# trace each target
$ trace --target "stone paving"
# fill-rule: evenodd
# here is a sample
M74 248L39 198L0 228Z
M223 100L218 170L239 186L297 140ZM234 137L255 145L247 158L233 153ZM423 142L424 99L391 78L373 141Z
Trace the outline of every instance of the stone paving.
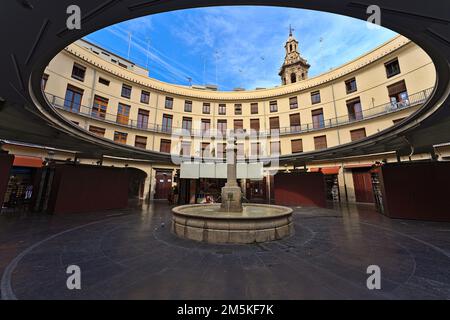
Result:
M369 206L349 206L338 209L294 208L295 236L273 243L246 245L214 245L179 239L170 233L170 206L156 203L148 207L83 215L50 216L42 214L8 214L0 216L0 263L2 299L19 299L450 299L450 223L391 220L379 215ZM68 265L78 265L81 269L82 290L69 291L66 286ZM368 265L378 265L381 269L381 290L368 290L366 285Z

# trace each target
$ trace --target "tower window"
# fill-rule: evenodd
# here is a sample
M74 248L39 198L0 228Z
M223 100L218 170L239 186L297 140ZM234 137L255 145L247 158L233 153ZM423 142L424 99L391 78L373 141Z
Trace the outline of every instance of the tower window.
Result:
M291 76L291 83L296 83L297 82L297 78L295 73L292 73Z

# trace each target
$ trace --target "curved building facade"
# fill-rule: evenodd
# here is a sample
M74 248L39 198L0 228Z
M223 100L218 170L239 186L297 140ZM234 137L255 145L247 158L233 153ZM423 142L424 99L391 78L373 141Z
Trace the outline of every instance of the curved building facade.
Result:
M280 73L283 85L274 88L223 92L212 86L181 86L164 83L148 77L148 71L131 62L83 40L76 41L55 57L45 71L42 86L49 102L63 115L88 132L121 144L182 157L187 162L190 158L220 162L224 160L226 139L230 131L243 134L238 141L238 156L241 160L282 157L330 148L368 137L394 125L418 110L432 93L436 80L436 73L432 61L422 49L403 36L399 36L356 59L316 77L308 77L309 64L299 54L289 60L296 48L288 43L297 43L290 34L286 47L286 61ZM306 163L295 163L280 166L276 169L286 171L297 169L324 172L328 177L330 200L356 202L370 202L358 193L359 172L365 172L376 162L429 159L433 154L416 154L403 158L394 152L383 154ZM175 184L179 163L156 163L130 159L103 158L100 163L107 165L136 167L146 172L147 178L141 187L141 198L157 199L166 197L165 190ZM242 186L248 198L271 200L273 189L269 172L263 181L243 181ZM38 147L10 144L11 153L47 157L48 151ZM99 159L86 159L69 151L53 150L52 157L63 159L75 157L82 163L96 164ZM445 146L437 146L445 157L449 149ZM295 69L297 61L301 67Z

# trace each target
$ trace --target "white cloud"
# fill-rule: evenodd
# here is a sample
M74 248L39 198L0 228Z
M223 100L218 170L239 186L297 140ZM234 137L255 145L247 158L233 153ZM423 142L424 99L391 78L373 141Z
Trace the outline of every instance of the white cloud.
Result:
M151 69L163 79L174 79L173 82L186 84L186 77L192 77L195 83L215 83L217 63L217 80L221 89L228 90L241 86L251 89L257 87L272 87L280 84L278 72L284 58L284 44L287 38L289 23L295 28L295 35L299 41L301 53L311 64L311 75L316 75L353 59L394 36L394 33L386 30L369 30L364 22L342 16L306 10L269 7L246 6L242 7L231 6L184 10L133 20L110 28L110 33L126 41L128 31L135 33L133 51L137 50L141 61L146 54L146 37L154 38L158 34L160 43L152 43L150 58L152 62ZM203 68L206 64L205 76Z

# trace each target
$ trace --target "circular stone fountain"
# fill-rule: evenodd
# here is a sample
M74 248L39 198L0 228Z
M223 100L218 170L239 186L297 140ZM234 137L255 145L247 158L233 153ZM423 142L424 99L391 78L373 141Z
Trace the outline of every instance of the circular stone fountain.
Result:
M191 205L181 206L173 209L172 232L178 236L187 239L211 243L230 243L241 244L258 243L279 240L293 234L294 230L292 219L292 209L278 206L253 204L243 204L243 212L229 212L221 211L220 204L213 205Z
M227 148L227 183L222 190L222 204L190 205L181 206L173 209L172 232L182 238L211 243L227 243L240 244L259 243L277 240L290 236L294 233L292 217L293 210L287 207L259 204L242 204L242 191L238 185L236 176L237 150L236 139L231 135Z

